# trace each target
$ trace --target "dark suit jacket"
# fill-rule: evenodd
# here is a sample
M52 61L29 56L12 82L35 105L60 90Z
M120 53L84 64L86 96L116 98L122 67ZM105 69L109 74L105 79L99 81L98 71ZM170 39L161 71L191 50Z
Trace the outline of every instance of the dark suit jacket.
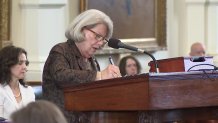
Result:
M61 108L65 115L69 123L77 123L80 113L73 112L69 112L64 109L64 97L62 88L65 86L71 86L76 85L82 83L93 81L95 80L97 72L95 65L92 58L88 60L90 61L89 62L85 61L74 42L75 41L69 40L67 42L56 44L51 50L44 66L43 73L43 82L42 86L43 90L43 95L44 99L48 100L55 103L56 104Z

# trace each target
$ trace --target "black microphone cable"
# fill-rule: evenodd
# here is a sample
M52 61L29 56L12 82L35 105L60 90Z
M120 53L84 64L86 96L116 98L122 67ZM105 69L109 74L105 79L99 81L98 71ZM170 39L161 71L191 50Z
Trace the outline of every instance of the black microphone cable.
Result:
M187 72L194 71L200 71L200 69L198 70L190 70L193 69L194 67L206 65L207 66L213 66L215 68L213 69L201 69L204 70L218 70L218 67L214 65L210 64L197 64L195 65L194 65L187 70Z
M212 71L213 74L217 69L218 71L218 67L214 65L210 64L198 64L196 65L195 65L189 68L187 72L194 71L202 71L206 77L207 78L212 81L215 81L216 79L210 76L206 71ZM204 65L211 66L215 68L213 69L202 69L194 70L190 70L198 66L203 66Z

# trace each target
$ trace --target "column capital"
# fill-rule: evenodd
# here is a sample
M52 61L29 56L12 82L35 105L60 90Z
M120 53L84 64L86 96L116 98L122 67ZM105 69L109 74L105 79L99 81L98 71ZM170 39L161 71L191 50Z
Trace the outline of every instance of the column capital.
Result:
M65 6L67 4L67 0L21 0L19 4L20 4L21 8L59 8Z

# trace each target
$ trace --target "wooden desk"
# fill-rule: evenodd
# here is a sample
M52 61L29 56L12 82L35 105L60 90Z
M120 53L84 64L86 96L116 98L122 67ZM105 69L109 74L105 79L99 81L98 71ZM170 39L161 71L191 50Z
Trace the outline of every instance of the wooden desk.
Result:
M158 123L162 122L186 120L195 119L201 120L208 119L218 119L218 72L193 72L189 73L185 72L179 72L175 73L147 74L133 76L99 81L81 84L81 85L70 87L64 88L65 100L65 106L67 110L76 111L82 111L86 112L88 117L92 123L148 123Z

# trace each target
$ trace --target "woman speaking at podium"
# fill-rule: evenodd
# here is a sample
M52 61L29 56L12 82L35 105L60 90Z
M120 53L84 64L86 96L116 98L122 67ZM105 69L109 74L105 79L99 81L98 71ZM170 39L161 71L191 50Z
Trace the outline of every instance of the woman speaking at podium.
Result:
M69 112L64 109L64 97L62 87L70 86L71 85L75 85L92 81L112 78L121 77L120 72L118 67L114 65L110 65L105 69L101 71L97 71L93 57L94 53L99 50L107 43L108 39L112 36L113 30L113 24L111 20L107 15L102 12L98 10L91 9L84 12L77 16L74 20L69 26L65 33L67 40L66 42L60 43L54 46L51 50L45 64L43 72L43 86L42 84L44 98L56 104L61 108L65 115L69 123L78 123L82 118L82 113Z

